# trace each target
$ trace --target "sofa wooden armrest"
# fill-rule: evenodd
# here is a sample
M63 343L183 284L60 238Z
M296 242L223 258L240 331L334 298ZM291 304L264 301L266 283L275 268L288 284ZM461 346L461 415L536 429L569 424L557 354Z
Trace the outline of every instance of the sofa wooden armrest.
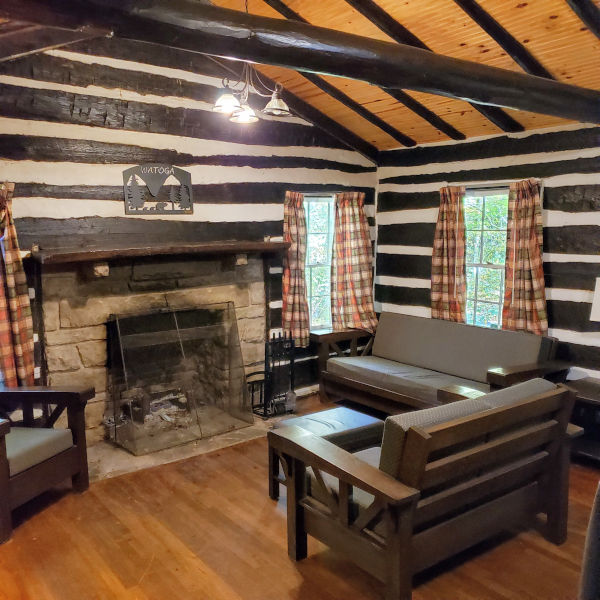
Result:
M501 367L494 367L489 369L487 375L487 380L490 385L497 387L507 387L537 377L545 377L551 375L566 374L572 365L564 361L553 360L538 363Z
M291 426L268 432L269 444L285 455L321 470L352 486L358 487L390 505L399 506L410 504L420 495L418 491L405 485L373 466L368 464L345 450L324 439L296 426Z
M5 436L9 433L10 429L10 423L8 420L4 419L0 419L0 437L4 437Z

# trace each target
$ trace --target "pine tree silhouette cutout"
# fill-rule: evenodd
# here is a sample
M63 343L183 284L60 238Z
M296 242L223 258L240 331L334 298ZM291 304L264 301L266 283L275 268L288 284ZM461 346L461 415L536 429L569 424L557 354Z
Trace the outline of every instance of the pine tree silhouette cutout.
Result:
M179 189L179 202L181 210L185 210L190 209L192 205L190 199L190 197L187 186L181 185Z
M128 188L129 193L128 196L129 205L131 209L139 209L143 208L145 202L144 193L143 189L140 186L136 175L134 174L130 180L130 184Z

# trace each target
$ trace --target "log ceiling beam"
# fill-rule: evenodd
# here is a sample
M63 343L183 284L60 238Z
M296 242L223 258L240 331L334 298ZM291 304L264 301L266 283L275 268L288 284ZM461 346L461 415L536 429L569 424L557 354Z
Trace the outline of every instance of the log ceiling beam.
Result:
M84 27L75 31L68 29L42 26L23 23L18 26L10 26L10 21L8 26L0 29L0 63L24 56L69 45L74 43L108 35L110 31Z
M401 90L391 90L383 88L386 92L399 102L403 104L410 110L453 139L458 140L464 140L466 136L422 104ZM265 0L263 1L284 16L289 19L307 23L309 22L291 9L281 0Z
M432 49L372 0L347 0L345 1L396 42L432 52ZM516 132L523 131L524 127L500 108L470 103L474 108L503 131L508 132ZM465 139L464 138L452 138L454 139Z
M566 0L568 4L575 13L590 31L600 39L600 8L591 0Z
M396 129L390 125L337 88L318 75L304 72L300 74L314 85L346 106L405 146L416 146L416 141ZM281 0L265 0L263 1L287 19L305 23L309 22L290 8Z
M553 75L531 54L527 48L523 45L503 27L485 10L480 6L476 0L453 0L457 5L500 46L504 49L509 56L526 72L530 74L551 79L555 79Z
M559 82L432 53L405 45L375 40L364 37L287 20L269 18L202 4L192 0L96 0L84 3L78 0L3 0L0 10L0 17L32 20L51 19L42 24L76 28L87 25L102 28L112 28L116 36L220 56L364 81L382 87L413 90L466 100L471 102L547 114L583 122L600 123L600 92Z

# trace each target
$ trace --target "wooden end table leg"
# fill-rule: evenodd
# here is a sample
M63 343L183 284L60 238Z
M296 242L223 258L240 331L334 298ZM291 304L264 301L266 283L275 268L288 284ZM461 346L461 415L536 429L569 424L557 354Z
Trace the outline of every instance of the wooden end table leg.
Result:
M6 457L6 446L4 436L0 436L0 544L8 540L12 535L12 518L9 500L9 468L8 461Z
M269 497L274 500L279 500L279 461L277 452L269 445L268 451L269 465Z

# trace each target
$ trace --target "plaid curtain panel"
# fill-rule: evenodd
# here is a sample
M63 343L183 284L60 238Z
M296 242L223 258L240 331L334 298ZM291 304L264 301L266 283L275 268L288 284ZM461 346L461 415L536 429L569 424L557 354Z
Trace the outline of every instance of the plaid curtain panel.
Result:
M282 328L286 333L294 338L297 347L306 347L309 342L309 314L306 289L305 272L306 242L307 236L305 212L303 203L304 197L302 193L288 191L285 198L284 209L284 241L292 244L283 259L282 308Z
M533 179L511 183L509 195L505 279L505 290L502 314L502 328L510 330L525 331L542 335L547 334L548 328L542 255L543 237L542 215L539 183Z
M432 258L431 297L432 317L457 322L465 322L466 294L465 255L465 229L463 207L463 200L465 193L465 187L449 187L440 189L440 206L434 239Z
M6 387L28 386L34 384L34 358L33 325L27 283L18 246L16 232L11 211L11 202L14 184L6 183L0 185L0 346L0 374Z
M335 229L331 274L331 300L333 329L337 331L349 328L360 329L373 332L378 327L373 305L373 271L372 264L373 256L368 222L364 210L365 193L353 192L336 194Z

